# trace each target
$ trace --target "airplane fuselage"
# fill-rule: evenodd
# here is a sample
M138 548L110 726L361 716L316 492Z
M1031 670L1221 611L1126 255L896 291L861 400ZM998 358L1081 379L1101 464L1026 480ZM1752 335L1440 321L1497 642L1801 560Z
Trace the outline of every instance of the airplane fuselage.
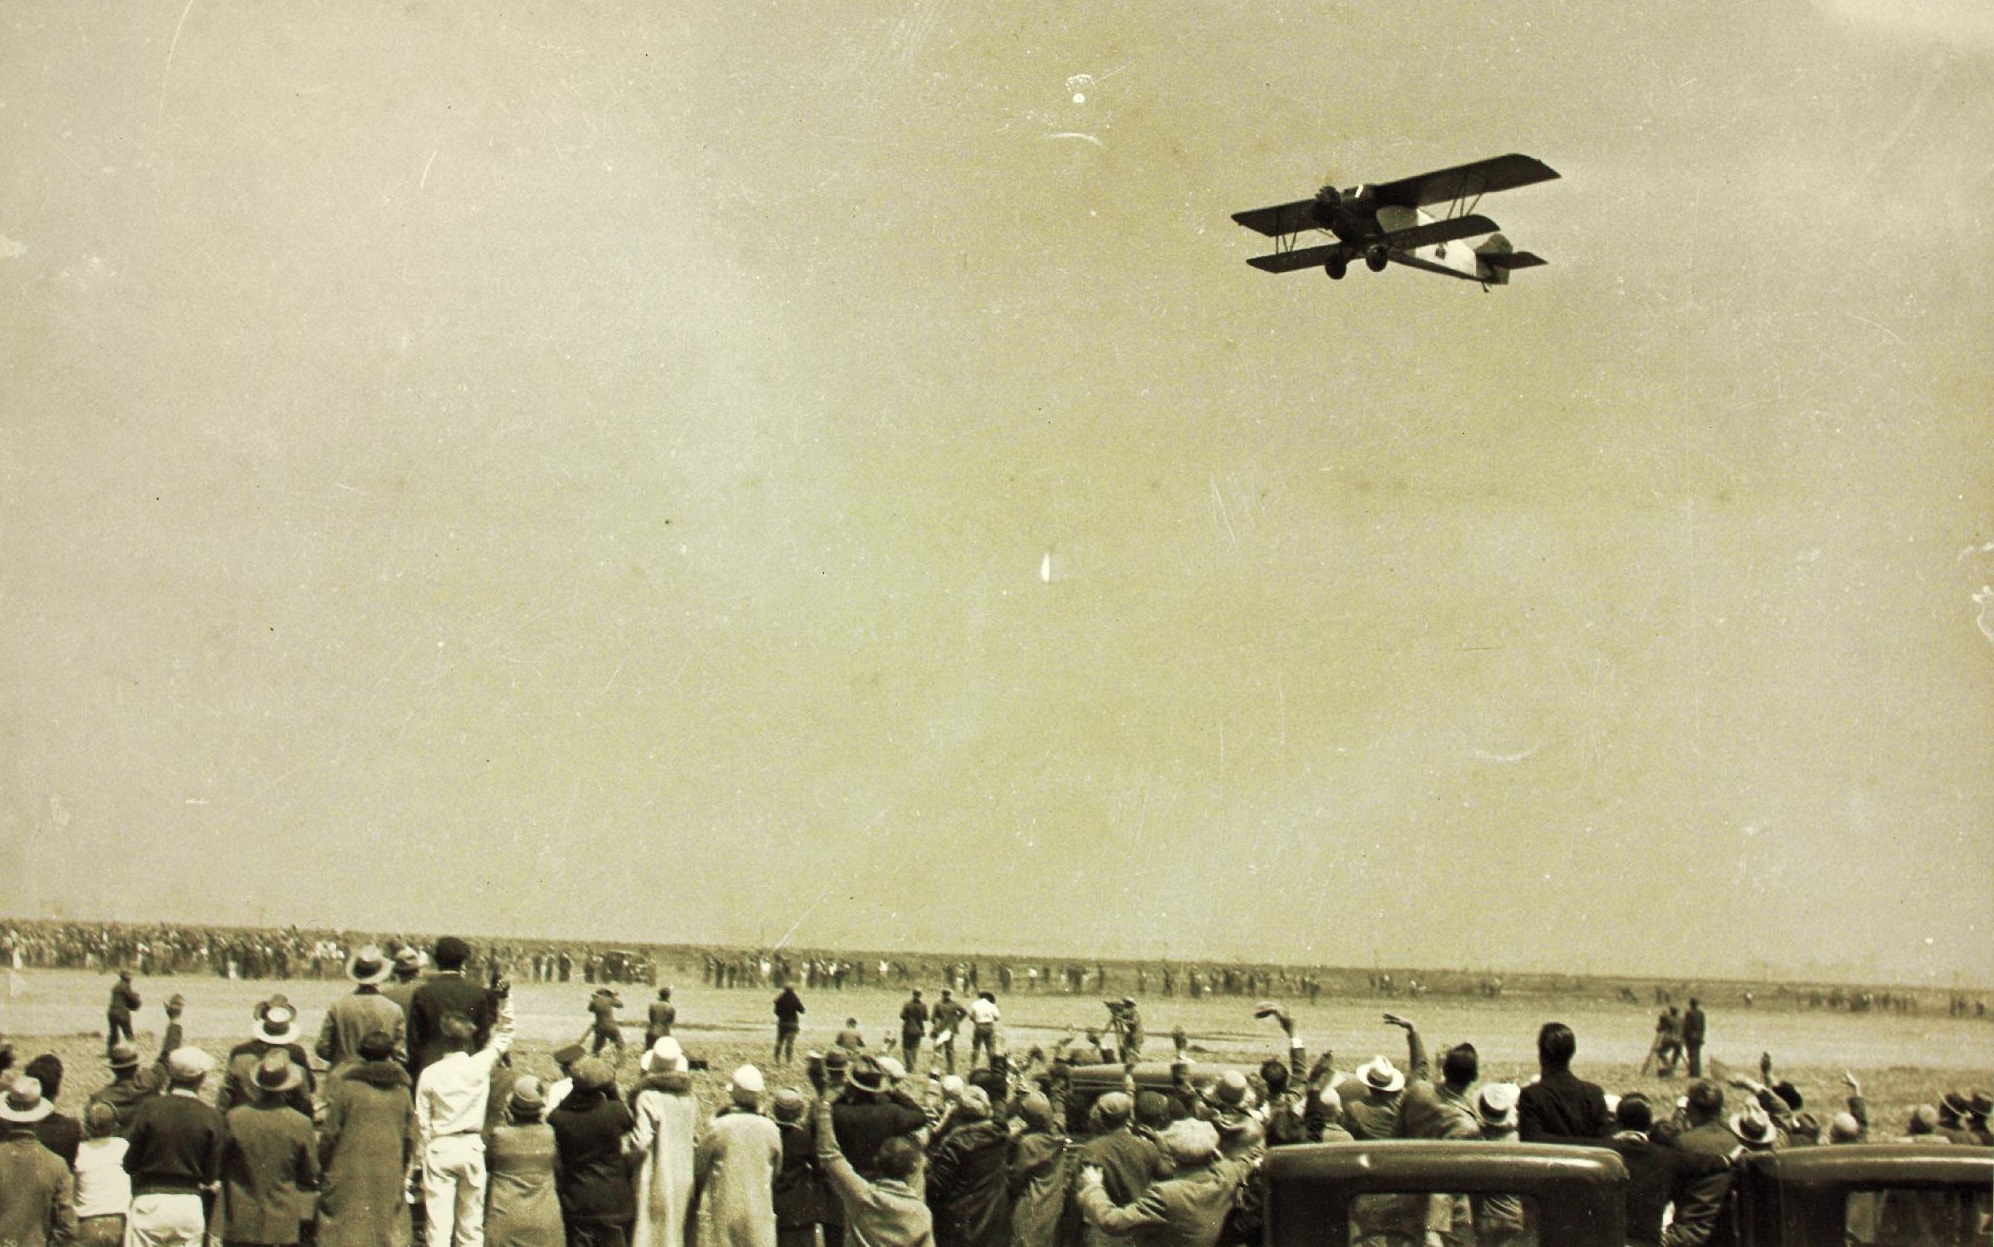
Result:
M1361 254L1378 245L1384 236L1440 220L1425 210L1391 204L1377 205L1367 185L1340 192L1327 186L1318 194L1312 213L1315 223ZM1479 249L1493 244L1496 250L1507 250L1508 243L1492 232L1484 242L1471 244L1469 240L1457 240L1398 252L1401 261L1433 272L1487 284L1507 284L1509 271L1489 264Z

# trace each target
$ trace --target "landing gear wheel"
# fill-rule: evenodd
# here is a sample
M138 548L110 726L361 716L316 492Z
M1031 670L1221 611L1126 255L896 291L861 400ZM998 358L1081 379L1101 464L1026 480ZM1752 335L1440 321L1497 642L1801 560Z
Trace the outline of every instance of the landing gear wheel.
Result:
M1341 254L1331 255L1325 264L1325 272L1331 280L1340 280L1346 275L1348 268L1348 257Z
M1365 253L1365 262L1370 271L1377 273L1384 271L1388 263L1388 253L1384 247L1372 247Z

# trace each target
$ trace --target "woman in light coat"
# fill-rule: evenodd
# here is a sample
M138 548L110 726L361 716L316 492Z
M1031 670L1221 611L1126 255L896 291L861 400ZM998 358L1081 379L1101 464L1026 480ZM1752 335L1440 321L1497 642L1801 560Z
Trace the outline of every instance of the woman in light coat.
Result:
M638 1084L632 1108L636 1124L625 1140L625 1150L639 1162L636 1182L637 1212L629 1247L686 1247L689 1237L695 1180L696 1135L699 1110L688 1072L689 1065L676 1039L665 1035L639 1060L646 1077Z
M733 1106L714 1116L696 1152L698 1203L696 1241L699 1247L777 1247L777 1222L774 1205L774 1183L782 1161L783 1146L780 1128L758 1110L765 1083L759 1069L747 1064L734 1072L730 1090Z

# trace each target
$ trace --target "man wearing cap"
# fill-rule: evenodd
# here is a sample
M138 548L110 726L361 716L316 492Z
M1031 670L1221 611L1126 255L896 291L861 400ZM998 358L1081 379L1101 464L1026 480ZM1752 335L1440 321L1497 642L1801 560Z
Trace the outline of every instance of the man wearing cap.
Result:
M1252 1158L1220 1159L1218 1132L1209 1122L1186 1118L1172 1123L1161 1135L1161 1148L1176 1167L1172 1177L1152 1184L1130 1206L1116 1207L1106 1195L1104 1173L1098 1166L1083 1167L1077 1197L1086 1223L1112 1238L1130 1237L1141 1247L1215 1247L1240 1186L1252 1168Z
M1153 1182L1168 1176L1171 1171L1155 1141L1135 1135L1131 1129L1135 1100L1125 1091L1112 1091L1099 1097L1090 1111L1091 1136L1079 1149L1079 1165L1099 1170L1106 1198L1117 1207L1133 1204ZM1108 1237L1090 1224L1087 1228L1087 1242L1096 1247Z
M388 1035L395 1046L395 1058L406 1058L406 1018L403 1009L381 994L381 986L393 973L393 964L377 946L369 945L361 948L347 961L346 974L356 985L353 993L335 999L328 1008L316 1044L317 1055L331 1066L328 1080L339 1077L347 1066L360 1062L359 1044L366 1036L377 1031Z
M922 999L921 989L913 989L909 1000L904 1003L900 1012L900 1044L904 1058L911 1069L917 1062L929 1018L929 1009Z
M228 1132L222 1112L200 1100L201 1086L214 1067L214 1059L202 1049L182 1046L168 1056L166 1093L148 1098L139 1103L127 1131L129 1145L122 1163L132 1180L133 1199L127 1218L126 1247L162 1247L200 1244L206 1235L207 1217L203 1195L217 1189Z
M553 1052L551 1056L561 1076L545 1086L545 1109L549 1114L558 1107L574 1085L573 1074L576 1065L587 1056L586 1050L579 1044L569 1044Z
M68 1166L40 1144L33 1129L53 1109L35 1078L24 1076L15 1079L0 1098L0 1242L13 1247L33 1247L70 1242L78 1227L74 1205L74 1180Z
M497 1022L475 1054L470 1050L476 1038L476 1022L465 1013L446 1013L438 1020L438 1040L450 1047L425 1065L415 1088L415 1118L421 1148L424 1209L429 1247L478 1247L482 1242L487 1175L482 1134L486 1120L494 1067L512 1045L514 1034L512 1001L503 981L496 988Z
M225 1113L239 1105L254 1103L259 1093L255 1081L257 1071L268 1053L281 1050L300 1069L301 1079L285 1093L288 1105L309 1118L313 1111L312 1092L316 1089L305 1049L299 1042L297 1011L282 993L256 1005L253 1014L257 1022L250 1039L235 1046L228 1054L222 1083L216 1099L216 1107Z
M471 1048L480 1050L487 1044L499 1009L494 994L467 977L463 970L471 955L470 945L458 937L446 936L436 942L431 956L439 972L422 981L411 996L407 1020L407 1040L411 1078L420 1086L420 1073L426 1065L452 1052L462 1050L462 1046L442 1033L441 1021L454 1013L472 1021Z
M134 1011L141 1007L142 1002L133 985L130 970L120 970L112 990L107 1008L106 1054L121 1041L128 1043L135 1042L132 1020Z
M118 1134L118 1117L111 1105L92 1101L85 1111L86 1137L71 1168L75 1176L75 1205L78 1222L76 1240L80 1247L120 1247L124 1241L126 1213L131 1203L131 1182L121 1163L129 1142Z
M1576 1037L1570 1028L1559 1022L1548 1022L1541 1027L1538 1037L1540 1078L1522 1089L1519 1102L1520 1136L1525 1143L1557 1138L1603 1138L1612 1131L1612 1118L1606 1107L1603 1090L1597 1085L1577 1077L1569 1068L1576 1051Z
M257 1098L226 1113L227 1137L222 1164L222 1206L225 1241L231 1245L287 1245L299 1243L301 1223L309 1217L306 1193L317 1190L319 1175L317 1140L310 1119L288 1105L285 1096L302 1085L303 1071L280 1049L266 1053L254 1076Z
M777 1247L777 1221L773 1201L774 1182L782 1161L782 1132L758 1110L766 1084L760 1071L750 1064L736 1068L729 1085L731 1105L714 1116L698 1146L695 1164L697 1199L697 1228L695 1240L701 1247Z

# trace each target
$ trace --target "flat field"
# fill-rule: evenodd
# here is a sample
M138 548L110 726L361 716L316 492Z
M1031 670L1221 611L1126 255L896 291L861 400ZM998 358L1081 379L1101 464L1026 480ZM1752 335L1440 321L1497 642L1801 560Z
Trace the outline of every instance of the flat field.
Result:
M1706 1056L1754 1072L1764 1051L1824 1114L1842 1107L1841 1072L1849 1068L1861 1079L1878 1129L1896 1131L1916 1104L1935 1101L1948 1088L1994 1085L1994 1021L1923 1015L1733 1006L1712 1010ZM1404 1065L1404 1036L1381 1021L1387 1008L1415 1020L1432 1052L1466 1039L1481 1052L1484 1081L1526 1080L1535 1073L1534 1038L1539 1024L1555 1018L1573 1027L1579 1038L1578 1071L1616 1093L1637 1089L1673 1099L1685 1082L1638 1075L1651 1038L1656 1009L1586 997L1511 994L1499 999L1431 995L1418 1000L1345 997L1286 1002L1312 1057L1328 1046L1344 1070L1381 1053ZM15 1043L21 1062L42 1051L57 1053L70 1069L58 1104L73 1113L103 1080L103 1011L113 977L103 972L28 969L0 999L0 1033ZM329 1001L351 989L344 980L233 981L206 976L140 978L139 1042L156 1044L164 1023L161 1005L174 992L185 994L187 1038L217 1053L250 1034L254 1004L280 990L301 1010L308 1049ZM773 992L759 987L724 990L701 985L695 973L674 981L681 1041L713 1067L700 1081L702 1096L717 1106L728 1070L748 1060L763 1066L773 1085L804 1084L801 1066L769 1069ZM1183 1026L1198 1060L1255 1062L1280 1050L1280 1033L1271 1023L1253 1020L1251 998L1150 996L1141 1002L1150 1055L1168 1058L1171 1029ZM520 1035L514 1063L528 1072L552 1076L551 1051L585 1032L590 984L515 983L514 996ZM903 991L870 987L802 992L808 1011L798 1051L824 1048L846 1017L855 1017L874 1047L896 1032ZM1000 996L1007 1045L1015 1054L1059 1038L1068 1026L1100 1025L1107 1012L1093 997L1046 993ZM621 1073L633 1081L648 987L619 986L630 1048Z

